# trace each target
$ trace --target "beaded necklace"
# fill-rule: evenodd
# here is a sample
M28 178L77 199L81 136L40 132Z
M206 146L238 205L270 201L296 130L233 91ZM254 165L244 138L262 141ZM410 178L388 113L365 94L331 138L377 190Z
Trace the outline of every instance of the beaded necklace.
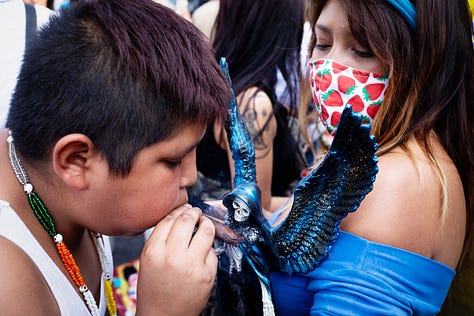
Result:
M92 316L100 316L100 312L92 292L88 288L78 266L69 250L63 241L63 236L56 231L54 221L46 207L38 196L33 190L33 186L29 181L26 171L17 155L11 132L7 139L9 152L9 160L15 175L18 180L23 187L27 195L29 203L35 215L43 227L53 239L63 264L81 293L86 304ZM111 278L107 270L107 266L109 259L106 254L104 241L101 234L90 232L94 238L94 242L97 249L104 277L104 286L106 297L108 311L111 316L117 316L117 310L113 295Z

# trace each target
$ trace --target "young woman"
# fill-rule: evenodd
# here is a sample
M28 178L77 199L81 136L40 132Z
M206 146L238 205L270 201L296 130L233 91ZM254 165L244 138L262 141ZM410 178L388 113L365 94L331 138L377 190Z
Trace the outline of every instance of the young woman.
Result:
M365 198L357 211L349 215L341 222L341 233L325 259L317 268L305 275L272 274L272 286L277 313L281 315L340 315L350 313L361 315L387 314L391 315L434 314L439 312L468 245L471 236L473 197L474 131L472 125L474 119L471 20L466 0L419 0L415 3L405 0L310 0L309 5L313 35L311 45L310 79L313 98L321 118L331 133L336 133L340 114L345 104L351 104L353 111L360 112L378 142L379 170L372 190Z

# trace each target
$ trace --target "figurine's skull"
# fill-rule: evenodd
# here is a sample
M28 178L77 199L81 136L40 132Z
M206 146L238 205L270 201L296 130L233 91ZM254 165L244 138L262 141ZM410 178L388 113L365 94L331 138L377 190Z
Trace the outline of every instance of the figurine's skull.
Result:
M234 219L238 222L242 222L248 219L249 215L250 215L250 211L246 203L242 200L238 198L234 198L236 199L232 201L232 206L234 210Z

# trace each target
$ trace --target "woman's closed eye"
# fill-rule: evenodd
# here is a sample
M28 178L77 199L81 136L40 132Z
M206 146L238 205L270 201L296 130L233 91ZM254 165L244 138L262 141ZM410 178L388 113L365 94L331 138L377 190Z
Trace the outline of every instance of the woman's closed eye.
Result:
M316 50L324 52L328 50L332 47L332 45L319 43L316 43L315 47L315 51Z
M374 53L370 51L360 49L352 48L352 50L356 56L363 58L371 58L375 57Z

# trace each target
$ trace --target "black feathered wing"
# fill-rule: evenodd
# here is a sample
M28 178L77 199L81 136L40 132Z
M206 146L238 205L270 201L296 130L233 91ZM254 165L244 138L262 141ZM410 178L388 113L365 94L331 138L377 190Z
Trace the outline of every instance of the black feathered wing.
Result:
M378 170L376 151L378 147L367 125L362 125L360 115L353 113L351 107L347 106L344 110L334 139L330 150L321 164L299 183L294 192L294 199L291 211L283 223L275 229L271 236L273 246L278 258L280 270L289 274L296 273L306 273L313 269L325 256L338 235L339 225L341 221L347 214L356 210L367 193L372 190L376 174Z

